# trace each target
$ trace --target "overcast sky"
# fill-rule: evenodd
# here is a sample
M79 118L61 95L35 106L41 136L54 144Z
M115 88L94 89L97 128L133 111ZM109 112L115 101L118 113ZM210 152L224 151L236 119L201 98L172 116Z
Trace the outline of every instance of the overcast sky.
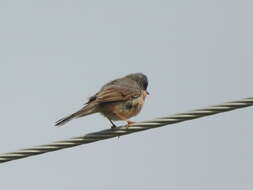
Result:
M173 0L169 1L149 0L111 0L103 1L53 0L35 1L1 0L0 5L0 112L1 118L0 153L4 153L81 135L111 127L110 123L98 114L72 121L61 128L53 127L54 122L67 114L75 111L106 82L133 72L144 72L150 80L149 90L151 95L147 99L143 111L132 120L141 121L216 104L253 96L252 80L253 62L253 48L252 1L242 0ZM253 189L253 155L252 151L253 141L252 135L253 107L243 109L177 124L108 140L1 164L0 169L1 189L35 189L39 190L52 189L98 190L105 189L115 190L144 189L149 190L158 189L189 190L238 189L249 190Z

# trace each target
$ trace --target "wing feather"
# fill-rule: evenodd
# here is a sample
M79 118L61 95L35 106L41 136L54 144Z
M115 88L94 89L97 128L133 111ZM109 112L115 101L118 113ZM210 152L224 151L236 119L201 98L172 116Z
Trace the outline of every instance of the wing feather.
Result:
M94 101L98 103L114 102L119 101L125 101L130 100L134 98L138 97L141 95L141 91L138 89L126 87L113 86L108 88L103 89L96 94L96 95L91 98L90 98L89 102Z

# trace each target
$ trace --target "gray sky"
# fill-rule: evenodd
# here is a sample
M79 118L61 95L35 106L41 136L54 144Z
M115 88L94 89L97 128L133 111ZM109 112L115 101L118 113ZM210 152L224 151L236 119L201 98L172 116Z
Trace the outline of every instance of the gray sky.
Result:
M1 129L0 138L0 152L7 152L64 139L104 129L110 126L109 122L98 114L72 121L62 128L53 128L53 123L63 116L79 109L89 96L93 95L105 82L132 72L142 72L149 76L150 83L149 90L151 95L147 100L143 110L134 120L139 121L155 118L223 102L253 96L252 80L253 60L252 1L216 0L203 1L197 0L166 1L150 0L138 0L118 1L114 0L76 1L59 0L29 1L4 1L0 1L0 85L1 89L0 100ZM1 189L35 189L39 190L50 189L106 189L119 190L138 189L211 190L215 189L248 190L253 189L253 156L252 152L253 140L252 135L253 107L243 109L134 134L117 139L117 138L6 163L0 165Z

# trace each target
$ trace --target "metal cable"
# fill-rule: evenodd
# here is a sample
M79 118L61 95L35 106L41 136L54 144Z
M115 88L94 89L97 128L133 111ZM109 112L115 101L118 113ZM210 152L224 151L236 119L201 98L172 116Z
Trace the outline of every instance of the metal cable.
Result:
M112 129L103 130L98 132L90 133L82 136L76 137L66 140L54 142L50 144L42 145L31 148L25 149L20 150L15 152L7 153L0 155L0 163L6 162L31 156L45 153L62 149L77 146L82 144L86 144L102 140L120 136L130 134L136 132L154 128L185 121L194 119L215 114L245 107L252 106L253 104L253 97L248 98L237 101L229 102L219 105L211 106L203 109L199 109L183 113L181 113L166 117L163 117L147 121L141 122L136 123L128 127L126 126L122 126Z

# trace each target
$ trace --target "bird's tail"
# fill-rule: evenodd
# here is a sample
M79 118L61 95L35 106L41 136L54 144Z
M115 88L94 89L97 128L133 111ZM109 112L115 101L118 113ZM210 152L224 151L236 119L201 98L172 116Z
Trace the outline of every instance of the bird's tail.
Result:
M68 116L64 117L61 119L57 121L56 120L55 126L61 126L73 119L77 117L77 115L78 114L74 113Z
M85 116L96 112L96 106L91 104L87 104L85 107L74 113L68 116L64 117L61 119L57 121L56 120L55 126L61 126L73 119L76 118Z

